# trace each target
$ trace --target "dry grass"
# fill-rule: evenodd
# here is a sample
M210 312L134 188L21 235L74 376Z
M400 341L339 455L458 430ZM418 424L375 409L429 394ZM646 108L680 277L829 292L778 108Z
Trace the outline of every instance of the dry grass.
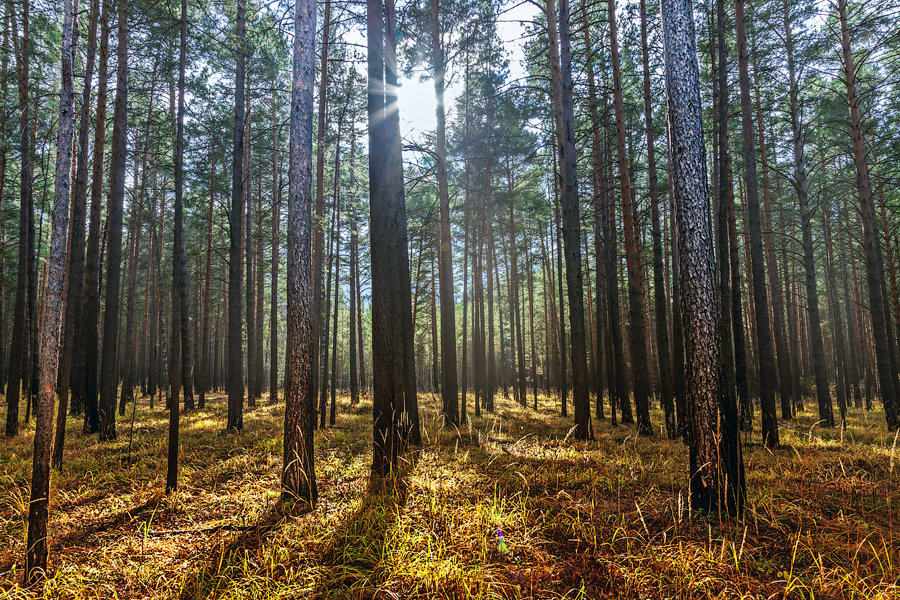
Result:
M596 420L597 442L573 442L566 437L571 421L554 416L554 402L542 397L541 411L525 410L500 397L496 415L477 419L462 432L441 430L434 397L421 396L427 440L420 451L407 457L398 492L373 494L366 491L371 435L370 404L352 408L343 398L337 427L315 434L321 499L313 513L289 513L276 505L281 459L282 405L260 407L245 414L243 434L223 434L224 398L214 397L207 409L182 416L182 467L178 494L164 496L166 416L160 405L151 411L144 398L137 410L131 459L128 463L129 421L119 422L120 441L102 445L70 422L66 464L53 480L50 577L41 592L20 589L31 456L31 428L13 440L0 440L0 598L490 598L899 598L900 557L892 505L898 500L898 458L881 413L852 412L847 433L816 428L811 413L782 428L783 448L773 454L752 441L745 449L749 491L747 516L738 524L691 514L686 505L687 451L680 442L635 437L632 429ZM503 529L507 552L498 547L497 528Z

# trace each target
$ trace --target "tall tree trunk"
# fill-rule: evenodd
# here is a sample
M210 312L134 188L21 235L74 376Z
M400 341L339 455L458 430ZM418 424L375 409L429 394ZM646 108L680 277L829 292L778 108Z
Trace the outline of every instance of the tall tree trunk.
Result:
M236 21L237 39L233 141L232 172L232 189L229 222L230 228L228 306L228 369L227 381L228 407L227 430L241 430L243 426L243 394L244 390L241 315L241 275L240 254L242 203L244 181L243 164L244 145L245 87L245 0L237 0L237 17ZM302 0L297 0L295 10L300 10ZM298 77L295 64L295 81ZM286 453L288 447L285 443Z
M65 0L61 52L61 79L57 135L54 195L50 248L41 327L40 385L35 408L36 418L25 564L25 585L31 585L45 577L47 565L47 528L49 507L51 446L53 434L53 414L57 383L60 336L66 281L66 249L70 196L75 103L73 64L77 41L76 17L78 0Z
M487 284L486 308L487 312L486 329L486 381L483 399L483 408L492 413L494 409L494 398L497 386L496 348L494 310L495 306L494 297L494 246L493 227L494 223L492 201L490 168L486 168L484 187L485 198L483 202L482 215L482 227L485 244L483 251L485 258L483 259L484 273ZM492 129L488 127L488 133Z
M791 293L791 274L792 270L789 258L788 247L788 238L791 237L791 246L793 246L793 231L786 231L787 235L782 237L781 251L782 261L782 275L786 312L791 318L787 319L787 341L790 348L789 356L790 378L790 391L791 395L789 400L782 399L781 406L782 418L791 418L792 406L802 407L802 398L799 381L800 377L798 340L797 331L798 325L792 309L794 304L793 297ZM779 225L783 230L787 230L783 211L779 217Z
M718 0L716 4L717 54L711 52L712 63L717 79L713 93L715 131L714 136L716 153L714 161L718 170L713 176L714 188L718 188L716 240L719 283L720 330L724 384L724 393L728 403L736 403L736 373L734 336L732 331L733 275L739 275L739 262L731 260L731 249L729 231L729 217L733 194L730 153L728 135L729 99L727 82L728 66L727 44L725 36L725 21L724 0ZM752 413L745 423L752 419Z
M324 0L324 12L317 119L316 146L316 193L315 218L313 222L312 272L313 282L312 327L312 359L317 368L313 368L311 395L309 401L311 410L315 411L320 387L319 374L319 364L323 333L323 322L327 324L327 318L322 315L324 295L323 284L323 255L325 216L325 157L326 143L325 138L328 115L327 106L329 65L328 61L331 25L331 0Z
M894 323L894 331L897 335L895 339L900 342L900 290L898 287L891 236L885 199L882 184L879 188L879 205L882 224L882 234L884 241L884 249L887 261L887 268L889 279L890 295L890 299ZM873 161L877 162L877 158L873 157Z
M137 305L137 280L138 252L141 236L144 198L146 186L146 160L142 159L141 176L137 175L137 163L135 167L133 199L129 221L129 232L130 244L126 244L128 256L128 273L126 285L126 299L125 316L126 320L124 350L122 370L122 388L120 393L119 414L124 416L126 403L134 401L134 373L136 354L136 338L135 325ZM148 144L144 143L144 155L145 157ZM152 93L150 106L152 107Z
M682 299L681 316L685 338L685 368L686 398L691 416L690 472L691 502L694 508L710 512L720 508L732 514L741 514L745 497L743 465L738 430L737 408L726 391L721 354L720 321L727 316L719 314L707 186L706 162L701 115L699 76L691 0L663 0L661 5L665 53L665 64L674 186Z
M438 285L435 279L435 275L438 268L435 264L435 257L432 255L431 266L431 280L430 285L431 289L430 310L431 338L431 347L432 369L430 390L440 392L439 384L440 376L439 348L438 344L437 305Z
M743 154L747 201L748 227L755 313L757 353L759 364L759 383L762 413L762 434L765 445L770 448L777 448L779 444L778 424L775 409L775 363L773 342L770 326L760 217L759 198L756 164L756 151L753 138L752 104L750 94L749 55L744 14L745 0L736 0L736 21L743 144Z
M72 199L72 218L69 245L68 286L65 307L63 337L59 368L59 405L54 446L51 462L53 468L58 468L62 465L66 420L69 402L68 396L71 390L73 413L79 414L83 409L83 381L78 370L75 378L71 375L73 362L78 362L74 357L77 324L82 307L84 291L85 229L88 164L88 138L90 131L90 107L93 73L96 59L99 0L91 0L88 22L89 29L85 67L85 79L80 110L76 154L76 173ZM83 348L79 346L79 354L83 353ZM80 385L73 380L81 381ZM3 180L0 176L0 186Z
M115 418L118 383L118 358L120 287L124 191L126 174L128 81L127 76L127 47L128 29L127 0L117 0L118 21L117 46L117 78L113 128L108 219L107 264L103 330L102 365L99 408L101 441L113 441L117 436Z
M824 345L821 329L813 247L812 214L814 207L809 207L809 195L800 112L798 83L794 63L792 39L787 5L784 1L785 37L789 71L790 101L790 111L794 165L794 184L797 194L800 214L807 303L807 312L809 320L809 342L812 353L820 423L827 427L835 426L825 361ZM763 141L762 119L761 112L759 117L760 131L760 146L764 164L763 173L765 178L765 159ZM780 312L780 307L776 305L776 325ZM783 368L782 377L786 374ZM782 362L786 362L786 356Z
M212 269L212 248L215 196L216 168L216 146L217 138L213 138L211 142L210 157L210 175L209 206L207 216L207 231L203 301L201 320L201 327L200 346L198 350L198 363L200 372L198 378L198 408L205 408L205 394L215 382L210 380L212 361L215 361L215 354L210 345L210 313ZM277 290L277 278L273 278L272 295L276 298ZM274 208L273 227L278 218L277 214L278 206L277 201ZM273 152L273 156L277 156L277 143Z
M273 182L271 255L270 296L270 372L269 395L271 403L276 403L278 395L279 379L278 323L279 289L280 231L282 186L281 177L278 117L277 110L273 100L273 152L272 156L273 166Z
M290 140L287 251L287 331L284 449L281 495L283 501L298 500L313 505L318 497L314 466L313 437L314 415L310 401L315 392L313 385L314 362L312 329L314 300L311 296L311 255L312 127L316 21L315 1L311 0L295 0L293 56L293 78L290 120Z
M655 157L655 139L653 127L646 11L644 0L640 0L641 29L644 94L645 129L647 138L648 170L652 225L653 261L653 278L657 356L659 367L660 389L661 401L664 411L666 430L670 439L675 439L677 426L672 385L672 364L670 358L667 312L668 301L665 289L662 238L658 193L658 184Z
M164 296L162 289L162 267L163 239L165 227L166 201L166 195L162 194L158 219L157 238L154 248L155 254L153 258L154 295L153 306L153 321L151 327L151 344L152 359L151 370L153 381L150 386L151 396L151 408L154 390L158 391L161 399L165 388L168 395L167 383L164 376L167 366L165 351L166 345L164 318L165 313Z
M333 199L335 206L335 215L336 225L332 232L335 240L334 265L334 308L332 326L331 389L331 398L329 416L329 425L334 427L336 420L336 389L338 382L337 373L338 363L337 359L338 347L338 324L340 283L341 219L340 188L340 139L341 127L339 124L338 135L335 147L335 159ZM322 418L324 423L325 412L323 407ZM342 125L343 117L343 112L340 120Z
M638 248L631 179L628 163L625 135L625 122L621 74L618 48L615 3L610 1L608 13L610 32L610 46L613 71L613 89L617 147L617 158L622 206L625 242L626 265L628 276L631 366L633 381L634 400L637 417L638 432L650 436L653 432L649 416L650 373L646 350L646 324L642 309L643 301L640 258Z
M390 135L389 173L392 179L390 188L397 211L397 235L399 255L394 263L400 269L398 283L399 298L393 307L401 307L397 315L403 323L405 368L405 393L402 417L402 438L405 444L421 446L421 435L414 367L414 349L413 345L414 325L411 316L412 312L410 292L409 253L401 139L397 91L399 87L399 75L396 48L396 21L394 0L385 0L384 16L385 22L385 42L384 46L385 68L385 113Z
M436 140L437 170L440 210L440 252L439 267L441 320L440 324L441 382L441 394L445 425L456 426L460 423L458 400L456 365L456 335L455 298L453 278L452 245L450 222L450 206L447 167L446 122L444 100L445 74L445 59L441 37L439 14L439 0L431 0L431 46L434 71L434 85L436 104Z
M675 197L674 167L672 157L674 145L671 139L672 120L670 116L671 112L667 104L666 134L669 157L668 164L668 186L670 205L670 226L672 257L672 309L673 365L684 365L684 339L682 315L682 298L680 274L681 270ZM690 427L690 414L687 404L684 376L684 370L680 368L674 368L674 390L676 402L677 426L679 434L685 443L689 443ZM725 315L719 318L729 318Z
M189 318L189 288L186 264L185 247L183 193L184 183L184 137L185 81L187 30L187 0L181 0L181 8L179 30L179 45L176 132L174 166L174 213L172 321L173 339L177 340L172 349L172 364L180 367L180 373L173 369L171 376L172 392L170 399L170 412L167 463L166 492L172 492L177 488L178 474L179 414L179 386L184 386L185 410L193 408L191 381L191 360Z
M560 392L561 412L563 417L567 416L567 372L566 359L567 351L565 339L563 290L562 277L562 255L560 235L560 224L558 186L560 182L556 177L556 172L563 178L562 151L564 136L562 90L560 68L561 62L560 58L559 33L555 0L545 0L544 4L549 44L551 95L554 112L554 130L556 138L556 145L553 149L553 167L559 171L554 172L553 190L556 219L557 269L559 273L558 289L559 297L559 320L558 324L559 352L558 379L557 386ZM557 164L557 152L560 158Z
M862 119L856 87L856 69L851 48L847 19L846 0L836 0L841 28L841 42L843 57L844 78L850 114L851 133L862 224L862 248L865 261L877 372L888 429L894 431L900 428L900 407L898 403L898 387L897 374L892 367L891 353L892 332L882 290L884 286L884 274L868 166L866 159L866 148L862 132Z
M597 366L594 376L595 392L597 396L596 414L598 418L603 418L603 384L600 374L603 370L599 363L601 349L604 345L611 346L608 342L606 323L609 317L604 314L604 295L607 303L610 290L608 267L604 237L604 226L606 218L606 196L603 179L603 144L601 138L602 127L598 110L597 89L593 57L587 7L583 6L583 30L586 53L589 58L587 65L589 112L591 125L592 175L591 179L593 187L595 272L597 276L596 305L595 311L597 343ZM614 385L610 384L609 389L612 414L615 421L615 408L613 396ZM609 380L613 381L616 375L613 369L606 367ZM608 359L615 350L609 347L605 350Z
M350 224L350 232L349 295L349 355L350 399L351 405L356 406L359 402L359 388L357 371L359 361L357 353L357 312L359 308L357 302L357 291L358 281L356 276L358 265L358 231L357 202L354 197L350 203ZM356 143L354 130L351 140L350 170L351 178L350 193L355 195L356 191L354 169Z
M572 70L571 42L569 30L569 0L560 0L559 36L560 40L560 73L563 137L561 153L563 193L562 198L563 226L566 266L566 278L568 294L573 378L573 402L575 417L575 437L582 440L593 439L589 393L587 381L586 342L583 299L583 279L580 240L580 214L577 182Z
M329 344L331 315L331 293L333 277L334 247L335 238L334 231L336 227L337 212L333 204L329 231L328 250L328 256L326 265L327 279L324 291L324 314L322 320L321 337L320 341L321 373L318 407L319 427L324 429L327 416L327 403L329 384L329 354L330 348Z
M530 343L530 376L532 388L533 402L533 406L534 410L538 410L538 392L537 369L538 355L536 349L536 345L534 319L534 301L533 262L530 252L530 244L526 243L526 267L528 270L527 282L528 288ZM601 411L602 418L602 396L599 396L598 401Z
M510 322L515 325L514 346L516 350L516 367L518 378L518 399L522 406L527 406L527 397L524 350L524 339L520 314L518 253L516 245L516 233L514 209L513 203L511 201L509 205L510 227L509 237L510 259L509 270L510 302L511 309ZM511 185L511 192L514 192L515 185Z
M468 271L469 266L470 216L470 188L469 135L469 76L470 70L469 51L467 46L465 59L463 114L463 167L464 171L463 190L463 209L464 213L463 222L463 296L461 378L461 398L459 410L459 420L461 424L467 422L468 378L468 347L469 276ZM472 342L474 352L475 337L474 332ZM473 326L474 324L474 309L473 311Z
M396 87L398 79L396 51L394 5L392 0L367 0L367 9L370 219L370 236L372 268L373 372L374 423L372 475L379 480L390 476L398 466L397 457L405 443L420 444L420 436L414 370L412 306L410 296L409 253Z
M12 349L27 349L29 327L28 318L28 300L30 253L29 224L33 210L33 159L34 137L30 112L31 105L30 92L30 0L23 0L21 25L19 25L12 0L7 0L7 11L14 25L14 31L21 31L21 41L18 34L12 36L16 61L21 134L21 156L17 280L11 344ZM26 357L27 351L10 351L9 375L6 392L7 410L5 432L7 436L16 436L18 431L20 389L27 385Z
M358 350L359 354L359 380L361 389L366 391L367 387L365 360L365 348L363 338L362 316L364 308L361 298L361 285L358 240L355 249L357 259L354 271L354 277L356 284L356 295L357 313L356 317Z
M256 406L258 386L254 366L259 350L256 345L257 339L256 333L255 270L259 266L254 264L253 243L253 223L254 215L252 181L253 173L251 151L252 153L252 114L250 84L250 77L248 77L246 88L245 139L243 164L244 176L243 196L244 218L243 244L245 272L245 324L247 344L246 363L247 385L247 400L249 408Z
M264 324L265 320L264 309L264 283L263 232L262 191L262 177L258 177L256 222L257 234L255 242L256 266L255 282L256 288L255 296L256 304L255 314L256 320L255 327L257 352L253 367L255 374L257 398L261 399L265 385L265 364L264 355L265 345Z
M9 11L4 11L2 39L2 48L6 49L0 61L0 102L5 107L8 99L9 55L8 48L12 27ZM4 303L6 292L5 280L6 266L5 256L0 258L0 274L4 274L4 285L0 285L0 392L5 393L6 375L5 345L6 346ZM2 197L5 186L9 149L9 145L4 143L0 147L0 197ZM6 131L9 114L5 110L0 118L0 129ZM0 245L6 254L6 236L5 227L0 234ZM2 206L2 198L0 198L0 206Z
M567 417L568 387L568 377L567 358L569 350L566 342L565 317L565 301L563 291L563 259L561 213L559 196L560 178L554 178L554 194L555 224L554 236L556 255L556 278L559 307L559 314L557 325L559 345L558 356L557 386L560 392L561 410L561 416Z
M830 318L832 323L832 338L837 376L836 388L842 428L846 427L846 416L849 394L849 383L847 369L847 356L842 318L838 302L837 288L834 263L830 207L826 206L823 210L823 224L826 249L826 256L825 269Z

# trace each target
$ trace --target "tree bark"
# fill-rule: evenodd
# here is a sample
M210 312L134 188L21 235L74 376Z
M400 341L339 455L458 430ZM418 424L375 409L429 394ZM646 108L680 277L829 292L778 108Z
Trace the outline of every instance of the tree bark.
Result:
M53 208L49 258L41 328L40 382L35 409L36 417L25 564L25 585L32 585L46 576L47 560L47 528L49 507L51 446L53 434L53 414L57 383L60 336L66 281L66 249L70 194L75 101L73 65L77 39L75 22L77 11L77 0L65 0L61 52L61 78Z
M393 1L367 0L370 220L370 236L372 268L373 352L373 397L374 401L372 477L377 481L393 475L398 467L398 454L407 443L417 446L420 442L413 347L413 328L409 269L408 240L396 87L398 80L395 35L394 6Z
M835 426L825 361L824 343L821 328L813 248L812 215L814 208L809 206L809 193L804 152L804 145L800 111L798 83L794 63L793 48L787 3L784 2L785 39L788 62L790 97L790 111L794 165L794 178L793 182L797 195L800 214L807 303L807 312L809 320L809 342L812 354L819 413L819 422L826 427ZM761 154L765 162L764 154L762 120L761 113L759 117L760 129ZM776 324L781 308L776 306ZM781 369L784 378L785 369Z
M7 0L7 10L14 25L14 31L21 31L21 42L18 35L12 36L16 61L21 134L21 155L17 279L11 347L20 351L11 351L6 395L7 407L5 430L6 436L15 436L18 432L20 390L27 385L26 357L29 346L28 340L30 327L28 320L28 294L30 274L31 250L29 225L33 211L33 159L34 137L30 112L31 105L30 92L30 0L23 0L20 30L13 0Z
M663 0L661 5L665 51L665 64L674 186L682 299L681 316L685 338L685 369L686 399L690 412L690 475L691 503L694 508L708 512L720 509L732 514L741 514L745 497L743 465L738 430L737 408L726 392L721 352L720 321L724 316L720 314L715 279L715 269L701 112L699 74L691 0Z
M571 42L569 30L569 0L560 0L559 36L560 40L560 73L563 137L561 153L563 193L562 198L563 226L563 240L565 249L566 277L568 295L573 377L573 402L575 417L575 438L584 440L594 439L590 410L590 401L587 380L586 339L584 319L583 280L580 240L580 214L577 181L572 70Z
M281 489L282 502L296 500L312 505L317 501L317 489L315 476L313 435L314 415L309 399L314 396L313 379L314 365L312 325L314 304L311 295L311 253L312 129L316 20L314 0L295 0L289 171L287 263L287 335L284 443L284 458Z
M170 404L166 488L167 493L176 491L178 478L179 410L179 386L184 385L185 410L193 408L192 390L190 383L191 364L189 318L189 304L184 232L184 208L183 203L185 82L187 25L187 0L181 0L181 12L179 28L179 45L176 132L174 166L174 211L172 328L176 341L171 351L176 358L171 362L181 368L181 373L175 372L171 373L172 393Z
M900 426L900 407L898 403L898 386L897 375L891 364L891 347L892 335L889 317L882 292L884 277L881 249L879 242L868 165L866 159L866 148L862 132L862 120L856 86L856 72L847 22L846 0L838 0L837 4L841 29L841 41L845 82L850 115L851 134L862 225L862 245L869 295L869 305L872 323L876 367L888 429L895 432Z
M634 214L632 187L625 138L625 120L615 12L615 2L609 2L609 12L611 61L613 68L613 88L617 149L617 158L622 206L626 265L628 276L631 366L638 432L650 436L653 432L649 416L650 373L646 352L646 324L642 309L643 297L640 260Z
M278 373L279 356L278 343L278 331L279 281L281 200L282 194L281 169L279 161L279 131L277 111L273 100L273 189L271 235L270 316L270 374L269 391L270 403L276 403L278 395L279 380Z
M210 179L209 202L207 217L207 231L203 301L201 320L200 346L198 352L199 375L197 379L198 386L198 408L205 408L205 396L211 385L215 385L215 381L211 380L212 364L216 357L214 350L210 346L210 313L212 269L212 245L215 201L216 169L216 148L217 138L211 139L210 158ZM277 277L272 287L273 299L277 293ZM276 203L273 219L277 222L277 205ZM277 157L277 143L273 155Z
M670 358L667 310L668 301L665 289L662 238L658 193L658 185L654 146L655 140L653 127L647 27L645 0L640 0L641 29L644 95L645 128L647 139L647 149L649 187L651 207L653 253L653 277L657 357L659 368L660 392L668 438L675 439L677 426L672 385L672 366Z
M72 377L72 362L78 362L74 357L76 333L84 295L85 229L88 163L88 140L90 124L90 105L93 73L96 59L98 21L100 0L91 0L90 12L88 18L89 28L85 68L85 79L80 110L77 143L76 175L72 197L72 219L69 246L68 286L66 299L62 347L60 355L57 424L51 464L54 469L62 466L66 419L69 403L69 393L72 392L72 412L78 414L83 410L83 385L75 384L73 380L84 381L80 376L81 371L76 371L77 375ZM83 354L83 348L79 346L79 354Z
M114 114L110 176L110 190L108 216L107 264L103 330L102 365L99 408L101 441L111 441L116 439L116 402L118 387L118 346L120 323L119 318L123 209L127 145L127 112L128 94L127 47L128 29L127 0L117 0L118 21L117 46L117 78Z
M439 13L439 0L430 0L431 12L431 46L434 71L434 85L436 104L436 139L437 169L440 210L440 258L438 263L440 288L440 314L441 392L445 426L456 426L460 423L456 366L456 326L452 255L452 243L450 223L450 207L447 164L446 121L444 101L445 73L445 59L441 36Z
M720 313L720 330L723 368L725 387L724 392L729 403L735 402L736 384L735 344L732 329L733 283L739 284L739 262L731 260L731 253L729 219L730 209L733 202L733 187L728 131L729 112L727 45L725 34L725 21L724 0L717 0L716 5L717 54L711 51L713 68L716 73L713 97L716 130L714 136L716 153L714 162L718 170L714 175L714 187L718 188L716 238L718 265ZM753 419L751 411L745 423Z
M756 164L756 151L753 138L752 104L750 94L749 58L744 11L745 0L736 0L736 21L743 144L743 153L745 180L747 195L748 228L752 274L757 353L759 364L759 383L761 403L763 443L770 448L777 448L779 444L778 424L775 409L775 377L776 371L772 335L770 325L760 218L759 197Z
M325 135L328 116L327 105L329 67L328 63L331 23L331 0L324 0L324 12L317 119L316 146L316 194L315 217L313 221L312 274L313 279L312 332L312 359L316 367L313 369L311 395L309 399L311 410L315 411L319 394L319 364L322 340L323 311L323 255L325 216L325 154L326 146Z
M244 145L245 87L245 0L237 0L237 14L236 27L237 33L234 124L233 131L232 188L229 222L230 228L228 306L228 370L227 381L228 407L227 430L241 430L243 426L243 394L244 390L241 315L241 250L240 246L242 225L241 214L244 181L243 164ZM304 0L298 0L294 10L299 10ZM297 75L295 65L295 80Z

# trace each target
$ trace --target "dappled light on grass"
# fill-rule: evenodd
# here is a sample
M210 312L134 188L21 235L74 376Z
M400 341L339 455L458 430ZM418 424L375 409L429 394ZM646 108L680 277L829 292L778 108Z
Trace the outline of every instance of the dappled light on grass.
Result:
M810 413L781 428L783 448L770 453L753 438L745 448L749 492L746 516L737 523L689 512L686 493L687 449L680 442L636 436L633 429L595 420L596 442L577 442L567 435L572 423L555 415L555 401L542 397L537 412L497 396L497 411L455 429L441 429L437 398L421 395L425 446L406 456L394 490L370 485L371 404L350 408L348 398L339 398L338 426L316 433L316 464L322 496L313 513L288 509L278 504L283 404L265 405L247 411L243 433L223 433L225 400L214 395L205 409L182 415L182 472L177 494L165 496L165 408L139 400L129 464L127 433L110 445L82 435L71 418L65 466L54 478L51 512L51 575L43 592L47 598L562 598L753 597L896 598L900 559L897 541L898 457L881 415L852 410L848 431L818 429ZM4 494L0 495L0 598L30 597L14 584L20 580L31 450L29 430L15 439L2 441Z

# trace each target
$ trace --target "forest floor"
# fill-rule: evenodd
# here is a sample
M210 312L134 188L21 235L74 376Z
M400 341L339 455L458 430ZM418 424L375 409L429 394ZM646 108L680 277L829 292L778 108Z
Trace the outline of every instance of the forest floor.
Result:
M106 445L82 435L76 419L69 419L65 465L53 478L50 529L50 576L41 593L46 598L257 598L486 598L900 598L900 521L892 506L900 501L900 467L895 436L887 434L882 412L851 411L847 432L817 428L811 412L781 427L782 448L773 453L759 445L757 436L743 446L749 492L746 514L739 523L690 513L687 500L687 449L681 442L635 436L633 428L595 419L596 442L577 442L566 438L572 421L557 416L554 401L542 397L539 410L524 409L499 396L496 413L475 419L462 431L441 430L436 397L421 395L424 447L408 456L400 493L374 493L367 490L371 437L370 402L353 407L341 396L337 426L316 433L316 464L320 499L313 513L288 512L277 505L282 453L283 402L246 410L243 433L223 434L225 398L215 394L205 409L182 415L180 480L177 495L164 495L168 414L140 399L135 417L120 418L118 442ZM37 594L20 589L34 426L26 426L18 437L0 442L0 598L32 598ZM498 540L498 528L503 530L505 553Z

